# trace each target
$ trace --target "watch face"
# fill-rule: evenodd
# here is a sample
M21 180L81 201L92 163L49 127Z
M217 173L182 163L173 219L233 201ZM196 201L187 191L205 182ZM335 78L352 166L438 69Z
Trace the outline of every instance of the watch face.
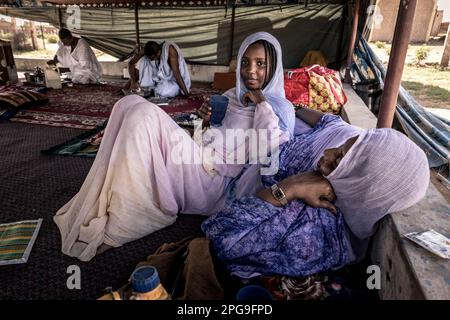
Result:
M276 190L275 190L273 194L274 194L275 198L278 199L278 200L283 198L284 196L283 192L279 189L278 189Z

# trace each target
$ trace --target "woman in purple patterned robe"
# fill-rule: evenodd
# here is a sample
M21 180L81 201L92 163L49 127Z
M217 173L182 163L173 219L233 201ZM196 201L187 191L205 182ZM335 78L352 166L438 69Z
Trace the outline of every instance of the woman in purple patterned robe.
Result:
M297 111L296 130L294 138L281 148L278 171L274 176L262 176L263 189L254 196L240 198L227 203L223 210L212 216L202 224L202 228L212 243L219 259L223 261L232 274L245 278L261 275L283 275L295 277L305 276L331 269L339 268L364 256L368 240L375 230L376 223L387 214L406 209L421 199L427 190L429 179L428 161L424 152L403 134L391 129L377 129L365 130L345 123L340 117L304 109ZM284 205L271 192L274 185L282 189L288 203Z

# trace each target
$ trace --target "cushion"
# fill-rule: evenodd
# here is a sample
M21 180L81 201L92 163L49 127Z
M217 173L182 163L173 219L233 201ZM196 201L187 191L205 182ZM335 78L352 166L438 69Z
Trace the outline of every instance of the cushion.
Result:
M0 224L0 266L13 264L26 263L29 257L42 223L42 219L35 220L28 220L10 223Z
M307 52L300 64L300 67L306 67L314 65L319 65L323 67L327 67L328 63L328 61L324 54L320 51L316 51L312 50Z
M14 116L16 113L25 108L31 107L39 104L48 102L48 99L46 95L38 92L33 91L21 90L16 91L0 93L0 119L7 120Z
M215 72L214 77L213 88L226 91L227 90L235 87L236 85L236 73L234 72L229 72L225 73Z

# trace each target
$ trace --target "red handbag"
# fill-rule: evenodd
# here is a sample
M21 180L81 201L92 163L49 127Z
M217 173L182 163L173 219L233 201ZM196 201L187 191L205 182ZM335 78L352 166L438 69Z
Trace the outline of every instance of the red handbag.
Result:
M347 100L338 72L315 64L314 66L301 68L292 70L285 73L285 88L286 98L296 106L300 106L307 107L312 109L336 114L340 114L341 109Z

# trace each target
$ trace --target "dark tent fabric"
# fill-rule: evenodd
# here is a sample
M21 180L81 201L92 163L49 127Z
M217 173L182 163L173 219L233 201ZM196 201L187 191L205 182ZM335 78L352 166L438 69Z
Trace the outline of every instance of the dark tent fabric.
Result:
M324 4L292 5L275 5L244 7L236 7L235 12L234 37L232 48L233 55L236 55L240 44L246 36L257 31L268 31L278 38L282 46L285 68L296 68L308 50L321 50L331 63L342 59L341 54L347 46L350 20L346 11L349 7L344 4ZM151 40L159 41L170 40L179 45L188 61L208 64L229 65L231 49L231 10L224 7L209 7L193 8L180 7L171 9L163 8L143 8L139 10L139 24L141 43ZM52 7L22 8L0 8L0 14L59 25L59 11L64 26L76 34L84 37L92 46L118 58L124 57L131 52L135 44L135 13L133 8L79 8L79 11L51 6Z

